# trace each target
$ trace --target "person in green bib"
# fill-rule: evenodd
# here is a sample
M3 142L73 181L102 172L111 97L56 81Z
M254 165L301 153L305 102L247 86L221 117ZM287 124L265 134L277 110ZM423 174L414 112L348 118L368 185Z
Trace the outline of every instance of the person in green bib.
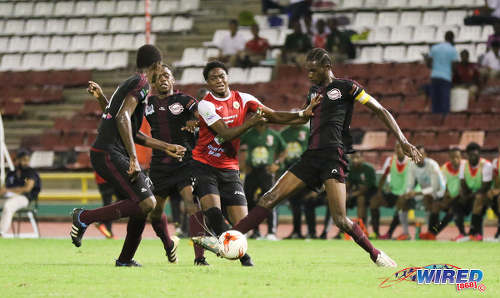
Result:
M497 226L497 231L494 237L498 240L500 240L500 177L499 173L500 165L500 156L499 157L495 158L492 163L493 167L493 177L492 188L488 191L487 196L489 203L491 207L495 213L498 219ZM499 155L500 155L500 144L498 149Z
M449 224L454 217L453 207L459 199L461 192L461 181L459 175L460 170L465 166L465 162L462 158L460 149L455 147L449 150L449 160L441 166L441 170L446 182L446 190L443 199L438 202L439 211L446 212L445 216L434 229L430 229L427 233L420 234L420 239L427 240L435 240L437 235ZM462 222L462 226L457 225L461 234L464 233L463 228L463 220Z
M396 210L387 233L383 235L379 235L379 226L380 212L379 208L383 206L391 208L395 206L400 196L406 193L407 185L407 178L409 161L410 159L406 157L400 144L396 142L395 149L395 154L387 158L384 163L383 170L383 174L379 182L377 194L372 199L370 202L370 211L372 218L372 223L373 231L378 239L391 239L394 231L400 222L398 211ZM386 190L385 188L387 182L388 187Z
M284 141L286 142L287 154L284 164L284 170L289 168L300 159L300 157L307 148L309 135L309 128L304 125L290 125L281 131L281 135ZM290 235L284 239L303 239L304 237L301 230L302 222L301 218L302 216L302 210L305 199L311 191L308 189L304 189L291 197L289 201L292 214L293 229Z
M491 186L493 171L493 167L489 161L480 157L480 152L481 148L477 143L473 142L467 145L466 150L467 159L464 166L461 170L459 174L461 181L461 194L460 199L455 205L455 213L458 222L457 226L463 226L464 217L472 211L471 222L469 233L469 237L465 237L464 231L462 227L461 234L457 237L457 241L475 240L482 241L482 222L485 211L486 195Z
M258 188L263 195L271 188L274 182L276 174L280 168L280 165L285 161L287 154L287 146L280 134L276 131L268 128L267 124L262 123L247 131L241 138L241 146L242 150L246 150L246 165L245 170L246 174L244 184L244 190L248 203L249 211L254 207L259 198L255 198ZM268 233L265 239L272 240L276 240L277 216L276 208L275 207L267 219L268 227ZM256 238L261 237L257 227L252 236Z

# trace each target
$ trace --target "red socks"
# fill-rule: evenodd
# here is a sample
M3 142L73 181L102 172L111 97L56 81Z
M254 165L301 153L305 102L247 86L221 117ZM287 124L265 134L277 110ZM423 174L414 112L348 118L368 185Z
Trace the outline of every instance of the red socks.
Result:
M134 256L137 249L141 241L144 228L145 227L146 219L145 217L130 217L127 227L127 234L123 246L120 256L119 255L118 261L124 263L130 262Z
M143 216L142 212L140 208L137 203L131 200L122 200L110 205L99 208L91 210L85 210L80 213L80 221L85 224L88 225L94 222L113 221L124 217L139 216Z
M369 240L358 225L355 223L353 223L352 229L350 233L348 233L354 240L354 241L366 251L369 253L371 258L373 262L375 262L380 252L380 251L373 247L373 246Z
M204 221L203 214L200 210L198 212L190 216L189 221L189 237L203 236L205 235L205 231L202 225ZM203 257L204 255L204 248L196 244L194 244L194 248L195 258L198 259Z
M257 205L250 211L248 215L241 220L234 226L233 225L233 229L239 231L244 234L253 229L257 227L263 221L267 218L272 211L272 210Z

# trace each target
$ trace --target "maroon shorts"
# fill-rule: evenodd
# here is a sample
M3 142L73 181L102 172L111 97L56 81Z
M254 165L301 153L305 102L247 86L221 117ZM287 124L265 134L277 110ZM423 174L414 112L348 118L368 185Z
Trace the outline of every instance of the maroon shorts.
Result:
M333 148L328 148L305 151L298 162L288 170L304 182L307 186L313 190L319 190L327 179L335 179L344 184L348 173L348 161L341 147L331 147Z

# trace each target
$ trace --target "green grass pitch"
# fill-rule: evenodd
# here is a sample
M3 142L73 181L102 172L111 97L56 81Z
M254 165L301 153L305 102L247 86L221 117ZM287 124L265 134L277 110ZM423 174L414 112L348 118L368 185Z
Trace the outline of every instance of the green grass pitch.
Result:
M374 241L375 245L382 249L399 263L398 269L378 268L369 259L368 255L352 241L305 241L295 240L274 242L262 241L249 241L249 251L256 265L252 268L242 268L238 262L220 259L207 252L209 267L193 267L193 252L188 240L182 240L179 250L180 264L173 265L168 263L159 240L143 240L135 259L143 264L143 268L114 268L114 259L119 255L122 240L84 240L81 248L74 248L69 239L14 240L10 239L0 239L0 297L307 297L500 297L500 243L481 243L473 242L463 243L412 241L407 242L387 241ZM486 291L482 293L475 290L456 291L453 285L420 285L410 282L403 282L388 288L379 288L380 281L398 270L410 266L422 266L434 263L449 263L462 268L483 269Z

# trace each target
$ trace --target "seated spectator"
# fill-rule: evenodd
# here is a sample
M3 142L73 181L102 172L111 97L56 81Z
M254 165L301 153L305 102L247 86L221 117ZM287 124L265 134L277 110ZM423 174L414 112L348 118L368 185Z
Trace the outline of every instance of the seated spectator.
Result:
M452 69L454 68L454 64L458 61L458 54L454 44L454 33L448 30L445 34L445 42L440 43L432 46L429 55L424 55L424 60L425 58L428 67L432 68L431 77L431 87L430 94L432 102L432 113L440 114L447 114L450 110L450 95L452 84Z
M489 36L487 42L487 50L491 49L492 45L493 42L496 41L500 43L500 21L494 23L493 26L494 33Z
M223 62L228 62L233 66L237 59L239 52L244 50L245 45L246 41L245 39L238 30L239 25L237 19L231 19L229 22L229 29L230 33L223 38L218 46L220 53L218 59Z
M3 209L0 222L0 237L5 237L11 225L13 216L17 210L27 207L29 202L37 199L41 188L40 178L36 171L29 166L30 160L30 156L28 152L24 150L20 150L17 154L15 160L15 170L7 173L5 185L0 188L0 197L3 202Z
M459 63L455 65L453 80L454 87L458 87L465 88L469 90L469 97L474 99L477 92L480 79L480 75L478 67L476 63L469 62L469 52L466 50L461 50L460 55L461 59Z
M317 21L316 26L316 33L314 34L313 41L313 46L317 48L321 48L326 49L326 44L328 35L326 32L326 24L325 20L321 19Z
M308 22L306 19L307 17L311 18L312 14L311 10L312 0L290 0L290 4L288 8L289 16L289 21L290 27L288 27L294 29L293 24L296 21L300 21L300 18L304 17L304 21L306 22L306 27Z
M492 48L485 54L481 62L481 68L480 72L483 80L486 81L490 78L498 78L500 74L500 57L499 59L500 42L494 41L492 44Z
M253 36L253 38L246 43L244 51L239 54L238 57L237 65L243 67L249 67L259 65L260 61L265 60L266 58L267 51L269 48L269 44L267 39L259 37L259 28L257 24L253 24L251 27L251 31Z
M283 49L282 58L283 63L290 63L295 64L301 67L305 64L306 55L308 51L312 48L311 40L308 35L303 33L301 27L300 22L296 21L293 24L294 33L287 35Z
M464 25L476 25L493 24L499 21L500 15L500 0L484 0L484 6L480 8L475 10L473 15L469 16L464 19Z
M349 36L345 32L338 30L338 22L336 18L331 18L328 22L330 33L327 38L326 48L330 53L331 56L335 58L333 59L338 62L342 62L346 60L355 58L355 50L354 46L351 41Z

